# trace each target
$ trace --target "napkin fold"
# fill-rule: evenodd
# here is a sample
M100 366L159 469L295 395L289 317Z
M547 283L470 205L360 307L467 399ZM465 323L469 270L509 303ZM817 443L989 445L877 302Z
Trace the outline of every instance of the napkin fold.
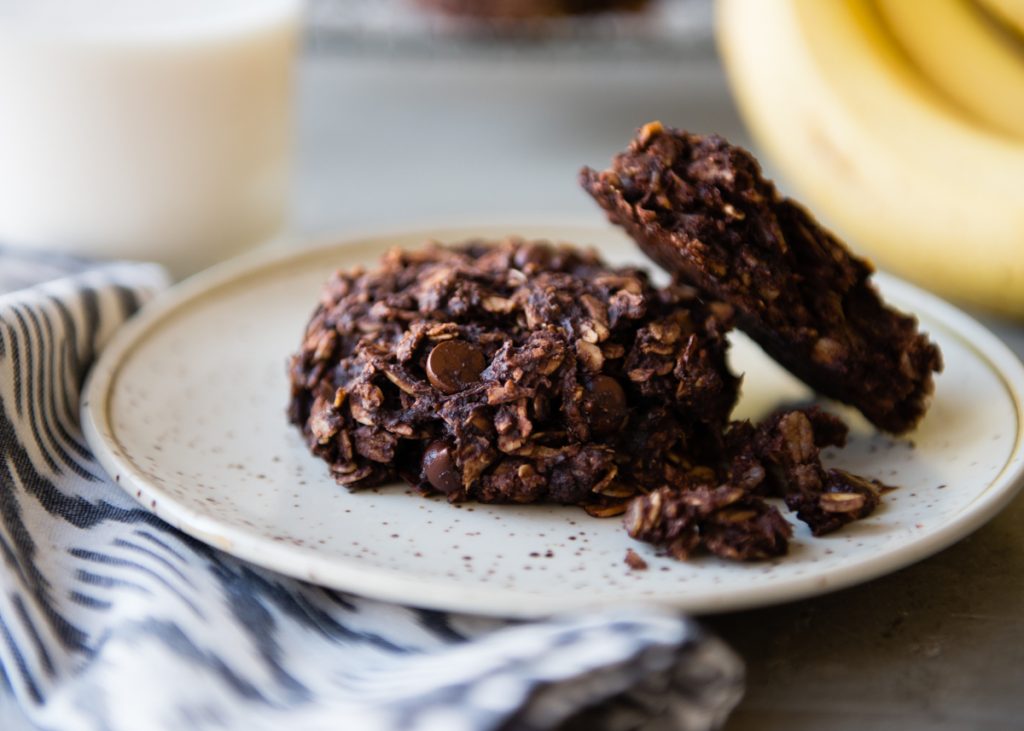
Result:
M642 606L590 611L519 623L403 607L340 593L265 571L186 536L144 510L110 480L92 456L79 428L79 399L85 373L116 328L169 283L161 268L146 264L99 264L72 258L31 255L0 249L0 624L0 726L14 731L13 720L55 731L201 729L407 731L538 731L561 728L600 731L702 731L719 727L742 693L742 665L729 649L690 620L671 611Z

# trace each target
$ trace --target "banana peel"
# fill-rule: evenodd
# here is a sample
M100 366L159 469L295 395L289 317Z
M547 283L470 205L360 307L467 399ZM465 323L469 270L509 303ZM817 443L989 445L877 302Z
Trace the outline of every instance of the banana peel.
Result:
M1024 45L993 23L973 1L963 0L875 0L880 19L911 62L952 103L960 106L980 122L1006 134L1024 139Z
M716 29L720 51L736 101L758 146L796 189L796 194L820 219L886 269L962 303L1024 319L1024 141L1001 133L952 104L919 74L880 23L876 8L866 0L717 0Z

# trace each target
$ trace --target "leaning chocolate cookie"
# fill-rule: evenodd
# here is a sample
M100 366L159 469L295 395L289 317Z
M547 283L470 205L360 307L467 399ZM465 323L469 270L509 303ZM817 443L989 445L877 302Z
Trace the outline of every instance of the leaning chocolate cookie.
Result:
M873 283L871 265L851 252L797 203L780 195L750 154L715 135L705 136L668 128L656 122L643 126L626 150L615 157L609 169L600 172L584 167L580 181L614 223L621 225L648 255L681 280L698 288L703 296L729 303L736 310L736 323L774 359L820 393L856 407L879 428L896 433L908 432L919 422L928 407L934 387L933 375L943 367L939 349L920 331L916 319L885 304Z
M654 287L641 269L608 267L592 252L511 238L497 243L475 241L451 248L432 244L419 251L391 251L375 270L338 272L327 282L300 349L290 362L291 394L290 417L339 483L353 490L403 478L427 492L443 493L451 500L524 503L542 501L583 505L596 516L621 513L630 498L666 484L678 485L703 472L692 455L719 453L739 383L725 364L724 324L685 286Z

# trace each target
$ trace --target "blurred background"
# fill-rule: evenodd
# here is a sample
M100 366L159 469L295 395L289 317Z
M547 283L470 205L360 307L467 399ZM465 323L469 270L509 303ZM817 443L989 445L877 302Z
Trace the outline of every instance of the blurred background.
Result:
M714 132L755 151L770 177L876 264L974 310L1024 317L1024 9L1022 0L547 0L154 0L99 0L70 4L55 0L0 0L0 172L0 240L9 245L68 250L93 256L158 259L179 278L267 241L297 241L361 229L537 218L599 223L603 219L575 183L581 165L604 166L641 124L653 120L700 133Z
M604 216L575 182L581 165L605 165L642 123L654 119L695 130L719 132L742 142L746 139L713 49L711 3L707 0L659 0L641 12L537 19L515 23L449 15L406 0L314 0L309 7L306 49L299 66L295 223L308 233L343 231L346 227L465 220L549 218L601 223Z

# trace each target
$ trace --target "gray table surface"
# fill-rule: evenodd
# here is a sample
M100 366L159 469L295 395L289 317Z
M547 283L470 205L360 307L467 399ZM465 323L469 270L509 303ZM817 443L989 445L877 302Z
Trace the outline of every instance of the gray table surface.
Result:
M571 60L521 54L476 58L425 59L336 54L311 56L302 65L299 98L296 225L307 234L467 220L515 221L537 217L599 222L602 216L574 182L580 164L602 164L625 143L635 127L651 118L748 142L715 59L677 61ZM1007 730L1024 728L1024 495L979 532L934 557L885 578L817 599L705 619L746 659L749 669L749 692L727 727L727 731L828 731ZM1024 326L985 319L1020 354L1024 354Z

